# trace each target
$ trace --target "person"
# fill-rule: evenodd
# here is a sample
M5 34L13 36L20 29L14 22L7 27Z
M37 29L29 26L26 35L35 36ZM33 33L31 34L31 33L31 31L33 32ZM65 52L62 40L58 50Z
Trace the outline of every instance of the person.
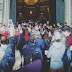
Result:
M25 43L24 36L25 32L23 28L22 31L22 32L21 34L19 28L16 28L16 33L14 39L15 39L16 49L19 50L21 57L21 68L22 66L22 55L23 57L22 50L23 46Z
M47 58L50 58L50 72L63 72L64 66L63 68L63 63L62 58L64 54L65 50L65 45L60 41L61 37L60 33L59 32L55 32L54 35L55 40L50 47L49 50L46 55L47 55ZM45 53L46 53L46 52L45 51Z
M42 57L43 55L44 56L45 44L43 39L41 38L40 33L41 32L38 32L34 35L36 35L36 39L35 44L38 45L36 46L40 48L42 52ZM42 63L43 61L43 57L41 59Z
M42 49L46 48L45 47L45 45L44 41L40 36L40 32L37 32L36 35L36 41L35 42L37 46L38 47Z
M25 65L30 63L38 59L41 59L42 54L41 49L36 46L35 42L36 38L34 34L32 35L31 36L29 40L29 43L23 46L22 51L23 49L24 59L24 63Z
M7 32L6 25L3 26L2 35L3 35L7 36Z
M25 36L24 34L25 43L26 45L29 41L29 32L27 26L25 28Z
M46 33L44 33L44 37L43 37L45 45L45 50L48 50L50 46L50 44L49 35Z
M5 51L7 48L7 37L6 36L2 36L1 39L0 51L0 56L1 54L0 59L0 63L5 53Z
M0 72L11 72L15 61L15 48L14 37L12 37L14 36L10 37L9 42L7 46L7 48L4 55L2 61L1 59L0 68Z
M65 28L65 32L63 32L65 36L67 44L66 42L67 47L66 45L66 47L68 60L69 61L65 62L66 60L64 62L64 66L65 72L70 72L70 65L71 61L72 49L71 51L70 47L72 44L72 37L70 37L71 32L70 28L66 27L68 28Z

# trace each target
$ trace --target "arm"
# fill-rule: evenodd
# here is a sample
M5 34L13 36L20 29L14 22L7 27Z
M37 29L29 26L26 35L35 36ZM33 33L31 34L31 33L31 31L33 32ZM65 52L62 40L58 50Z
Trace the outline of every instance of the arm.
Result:
M14 66L15 58L15 48L14 41L14 37L11 37L9 41L9 43L6 50L3 58L0 65L1 70L6 71L4 72L12 70L13 64Z
M50 58L52 53L52 45L47 52L45 50L45 56L46 54L47 58Z

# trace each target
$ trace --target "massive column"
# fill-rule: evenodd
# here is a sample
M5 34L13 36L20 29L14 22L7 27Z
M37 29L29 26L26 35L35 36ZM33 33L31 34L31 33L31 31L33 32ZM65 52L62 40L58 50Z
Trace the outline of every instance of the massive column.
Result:
M2 23L3 15L3 0L0 0L0 23Z
M16 0L11 0L10 5L11 6L10 13L10 19L12 19L13 23L16 24Z
M71 1L71 27L72 25L72 0Z
M64 0L56 0L56 22L59 23L64 23Z
M49 24L51 25L56 24L56 0L49 0Z
M3 24L5 25L9 24L8 23L10 12L10 0L4 0L4 6L3 13L4 11L3 16Z
M71 3L72 5L71 0L64 0L65 2L65 21L70 27L71 25Z

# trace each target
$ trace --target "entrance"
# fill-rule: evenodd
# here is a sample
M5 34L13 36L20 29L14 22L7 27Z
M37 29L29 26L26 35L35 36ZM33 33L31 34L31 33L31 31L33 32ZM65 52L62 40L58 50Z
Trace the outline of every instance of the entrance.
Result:
M17 6L17 11L16 12L17 16L16 14L16 19L18 23L22 23L23 21L28 22L30 20L36 21L39 20L41 22L49 21L49 0L16 0L17 4L16 2Z

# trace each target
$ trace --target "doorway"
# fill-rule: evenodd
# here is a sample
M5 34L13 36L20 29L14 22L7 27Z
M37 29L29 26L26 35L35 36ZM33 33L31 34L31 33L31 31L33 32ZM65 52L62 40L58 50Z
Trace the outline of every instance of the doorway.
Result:
M35 21L39 20L40 22L49 21L49 0L16 0L17 7L16 5L17 9L16 14L16 21L17 19L18 23L22 23L23 21L28 22L29 19L30 21L30 19L34 21Z

